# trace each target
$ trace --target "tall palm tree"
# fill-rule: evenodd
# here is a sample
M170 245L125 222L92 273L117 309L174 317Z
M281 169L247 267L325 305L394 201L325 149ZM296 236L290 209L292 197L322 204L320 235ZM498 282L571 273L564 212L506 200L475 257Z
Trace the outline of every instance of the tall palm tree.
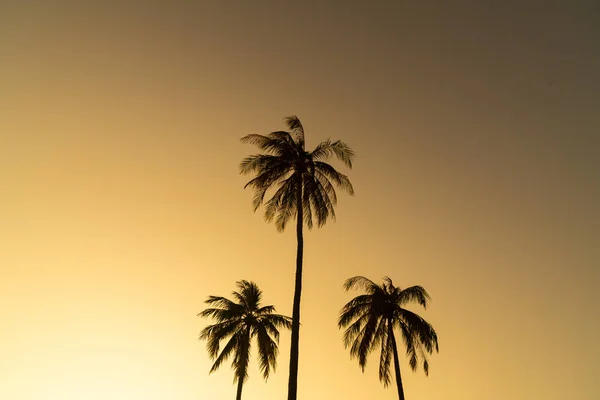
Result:
M338 324L338 328L346 328L343 336L344 346L350 349L351 357L356 357L364 373L368 354L380 345L380 351L379 378L386 387L390 382L390 364L393 357L399 400L405 400L401 377L399 359L394 329L399 331L406 347L406 351L411 369L415 371L419 363L422 364L425 374L428 375L429 365L426 355L439 350L437 335L433 327L420 316L404 308L407 303L414 301L426 308L427 302L431 298L422 286L414 286L404 289L394 286L392 281L389 277L384 278L383 284L379 285L362 276L356 276L345 281L344 286L346 291L355 288L362 288L366 293L359 295L350 301L341 309Z
M276 309L271 305L261 306L262 292L255 283L243 280L236 283L239 290L233 292L234 301L218 296L209 296L205 303L214 306L203 311L197 315L215 319L217 323L205 327L200 334L200 339L207 340L207 350L214 362L209 373L216 371L225 360L233 353L232 367L234 371L234 383L237 382L237 389L236 400L240 400L244 383L248 377L248 368L252 338L256 338L258 346L259 366L265 380L267 379L272 369L275 370L278 351L279 333L278 328L283 327L289 329L291 325L291 318L274 313ZM222 351L219 344L229 338Z
M335 218L334 206L338 203L334 185L351 195L355 193L347 176L340 173L325 161L333 155L351 169L354 153L348 145L341 141L332 141L328 139L322 142L311 152L306 152L304 129L298 117L292 116L285 119L289 131L277 131L265 135L251 134L242 138L241 142L255 145L265 153L248 156L240 163L240 173L245 174L253 173L257 176L244 186L254 189L253 207L255 212L264 202L266 220L270 222L274 220L278 230L283 232L289 220L296 218L297 250L295 284L293 304L291 348L290 355L290 373L288 385L288 400L296 400L297 386L300 315L300 305L302 286L303 248L303 227L305 223L310 230L314 221L319 228L330 218ZM265 201L268 190L273 192L272 197Z

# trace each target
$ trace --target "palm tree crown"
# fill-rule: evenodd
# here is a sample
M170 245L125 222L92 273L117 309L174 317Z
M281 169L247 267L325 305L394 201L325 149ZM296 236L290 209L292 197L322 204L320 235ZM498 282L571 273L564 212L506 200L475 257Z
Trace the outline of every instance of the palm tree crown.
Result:
M251 134L243 137L241 142L255 145L266 153L248 156L240 164L241 174L256 173L256 177L248 182L245 187L251 187L255 192L253 203L255 212L263 203L268 190L272 189L276 191L265 204L265 218L269 223L275 219L278 230L283 231L288 221L297 216L298 187L302 188L300 196L304 223L312 229L313 219L320 228L329 218L335 218L334 207L338 201L333 183L349 194L354 194L353 188L347 176L341 173L324 161L333 155L350 168L355 154L347 144L339 140L334 142L328 139L322 142L311 152L305 151L305 142L303 126L296 116L286 117L286 123L290 131L276 131L267 135Z
M240 399L242 386L248 376L248 366L252 339L256 338L258 346L259 366L264 378L268 379L271 369L276 369L276 358L278 354L279 327L291 328L291 318L274 313L276 309L271 305L261 306L262 292L255 283L242 280L236 283L239 290L232 293L235 301L220 296L209 296L205 303L214 306L197 314L202 317L209 317L216 320L215 324L205 327L200 334L200 339L207 340L207 350L214 362L209 373L215 372L230 355L234 354L232 365L234 372L234 382L238 382L238 400ZM220 343L230 338L221 350Z
M346 280L344 287L346 291L355 288L363 289L366 293L359 295L350 301L341 309L338 324L339 328L346 328L343 337L344 346L350 349L351 357L356 357L363 372L366 365L369 353L380 346L379 378L386 386L391 382L390 365L393 357L400 400L404 398L396 342L394 332L395 328L399 331L406 347L406 353L409 358L409 364L414 372L420 363L428 376L429 364L426 355L439 350L437 335L433 327L420 316L404 308L409 303L414 301L426 308L427 303L430 298L426 290L420 286L414 286L404 289L394 286L392 281L389 277L384 278L383 284L379 285L361 275Z

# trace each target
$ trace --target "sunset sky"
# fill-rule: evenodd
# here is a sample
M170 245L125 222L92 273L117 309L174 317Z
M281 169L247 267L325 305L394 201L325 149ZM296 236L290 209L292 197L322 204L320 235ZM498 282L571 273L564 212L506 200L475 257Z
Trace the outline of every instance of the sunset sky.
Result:
M378 281L388 274L398 286L424 285L433 298L427 310L416 308L438 331L441 352L430 357L430 376L411 372L404 356L401 365L408 400L598 400L600 396L600 9L599 1L458 1L454 2L356 1L38 1L0 0L0 400L233 400L236 394L229 363L209 376L210 360L197 334L209 321L196 317L208 295L229 295L240 278L255 281L279 313L291 315L296 242L293 228L281 234L251 207L252 194L237 170L242 157L257 150L238 141L243 135L284 129L283 117L296 114L304 124L308 148L329 137L347 141L357 153L353 170L334 164L354 182L355 197L340 194L336 221L305 234L305 267L300 346L299 400L396 400L395 386L384 388L377 378L377 355L371 358L364 374L343 347L336 321L340 309L355 294L342 291L343 280L358 274ZM282 333L277 371L265 384L253 357L244 400L283 400L287 390L290 334Z

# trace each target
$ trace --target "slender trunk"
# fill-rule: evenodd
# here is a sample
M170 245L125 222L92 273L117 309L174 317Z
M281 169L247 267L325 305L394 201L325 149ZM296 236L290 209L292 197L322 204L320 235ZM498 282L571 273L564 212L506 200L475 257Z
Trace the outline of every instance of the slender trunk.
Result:
M237 392L236 396L236 400L241 400L242 391L243 385L243 381L242 379L238 379Z
M290 369L288 387L288 400L296 400L297 396L298 362L299 360L299 339L300 317L300 304L302 285L303 244L303 220L302 197L302 180L299 181L297 191L297 254L296 263L295 286L293 304L291 336Z
M397 346L393 330L393 325L390 320L388 323L388 334L391 339L393 352L395 372L399 400L405 400L400 370L400 367L398 355Z

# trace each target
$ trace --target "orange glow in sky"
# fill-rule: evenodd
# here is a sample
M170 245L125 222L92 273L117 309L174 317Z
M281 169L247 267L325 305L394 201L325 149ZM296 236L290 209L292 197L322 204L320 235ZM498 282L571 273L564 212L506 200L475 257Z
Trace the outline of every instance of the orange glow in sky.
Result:
M423 285L433 298L426 312L416 308L438 331L441 352L430 357L430 376L411 372L406 359L401 360L405 392L408 400L597 400L599 367L600 201L600 118L600 9L590 1L530 7L526 4L416 5L385 1L335 7L316 2L290 5L279 2L165 2L161 4L84 2L80 4L3 1L0 10L0 399L13 400L198 400L230 400L236 397L229 363L209 376L211 362L197 334L209 322L196 317L208 295L228 296L240 278L255 281L279 313L291 315L296 244L293 228L280 233L251 208L252 193L242 187L249 178L238 174L239 161L257 150L238 141L243 135L284 129L283 117L296 113L303 122L309 149L328 137L346 140L358 154L350 172L356 196L340 195L336 221L306 233L298 399L397 399L395 387L384 388L377 379L377 356L370 359L364 374L343 346L337 324L338 311L356 293L344 293L342 283L351 276L364 275L378 282L388 274L398 286ZM276 400L286 396L290 333L283 332L277 372L265 384L253 357L244 400Z

